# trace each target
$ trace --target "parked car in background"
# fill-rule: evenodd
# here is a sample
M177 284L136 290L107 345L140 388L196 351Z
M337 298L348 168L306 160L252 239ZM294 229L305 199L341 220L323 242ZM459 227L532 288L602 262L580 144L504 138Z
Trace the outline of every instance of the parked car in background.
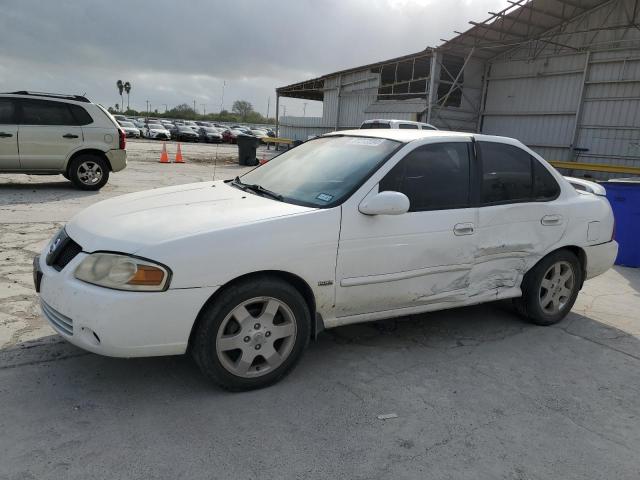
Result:
M223 139L221 132L217 129L212 127L200 127L199 132L201 142L212 143L221 143Z
M175 134L175 139L179 141L189 141L198 142L200 137L199 133L192 128L188 126L182 125L178 125Z
M125 133L127 137L135 138L139 138L140 136L140 131L132 122L128 121L118 121L118 123L122 129Z
M144 131L144 135L146 138L163 140L167 140L171 139L171 133L162 125L158 123L148 123Z
M384 119L365 120L359 129L397 129L432 130L439 130L434 126L426 123L402 120Z
M224 142L233 144L237 143L237 136L243 134L245 134L245 132L239 130L233 129L228 129L222 132Z
M600 185L582 180L581 192L531 149L514 139L466 133L390 129L341 131L313 139L232 180L173 186L125 195L97 203L76 215L49 243L34 263L36 284L45 318L62 337L86 350L103 355L129 357L191 353L206 376L226 389L241 390L263 387L279 380L298 363L311 336L321 329L512 298L523 317L538 325L552 325L563 319L571 309L585 280L606 272L617 255L612 211Z
M110 173L120 171L126 167L126 135L115 119L102 106L92 103L84 96L35 93L21 91L10 94L0 94L0 172L50 175L61 174L79 188L85 190L99 190L107 183Z
M120 114L114 114L113 116L116 120L117 121L127 121L128 119L124 115Z

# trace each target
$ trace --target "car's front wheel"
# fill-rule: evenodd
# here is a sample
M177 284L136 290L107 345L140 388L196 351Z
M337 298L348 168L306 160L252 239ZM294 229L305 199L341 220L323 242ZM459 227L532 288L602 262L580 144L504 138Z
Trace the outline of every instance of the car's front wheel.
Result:
M582 284L583 276L581 265L575 254L568 250L560 250L550 254L544 258L526 274L522 284L523 296L515 301L516 306L521 314L528 318L532 322L539 325L549 325L559 322L569 313L575 302Z
M293 287L279 278L266 276L243 282L225 290L204 308L200 315L191 346L193 356L204 374L225 389L235 391L248 390L267 386L279 380L291 370L300 359L308 343L310 332L310 316L309 309L302 295Z
M104 186L107 182L109 177L109 166L104 158L91 154L83 154L74 158L69 164L66 177L70 179L75 186L83 190L98 190Z

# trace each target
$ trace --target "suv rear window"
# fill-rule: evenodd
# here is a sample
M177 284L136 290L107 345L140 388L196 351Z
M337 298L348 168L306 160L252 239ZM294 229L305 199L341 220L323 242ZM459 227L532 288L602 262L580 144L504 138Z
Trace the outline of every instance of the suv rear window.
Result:
M389 129L391 128L389 123L373 122L369 122L371 123L364 123L361 125L361 129Z
M399 129L419 129L418 125L414 124L400 123L399 125Z

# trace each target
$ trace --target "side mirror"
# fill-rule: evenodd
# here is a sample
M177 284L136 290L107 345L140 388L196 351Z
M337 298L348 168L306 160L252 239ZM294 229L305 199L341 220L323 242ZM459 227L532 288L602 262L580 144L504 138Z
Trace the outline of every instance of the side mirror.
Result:
M366 198L359 204L359 211L366 215L398 215L406 213L410 207L410 202L407 196L402 193L393 191L384 191Z

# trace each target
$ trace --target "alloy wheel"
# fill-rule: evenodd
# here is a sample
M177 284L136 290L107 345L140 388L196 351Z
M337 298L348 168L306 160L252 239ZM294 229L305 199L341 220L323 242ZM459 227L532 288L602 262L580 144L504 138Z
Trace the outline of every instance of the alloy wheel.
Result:
M91 161L85 161L78 166L77 173L78 173L77 177L83 184L91 186L98 184L101 180L103 176L103 172L101 166L95 162Z
M539 292L539 300L542 310L547 314L554 315L561 311L570 300L574 290L575 284L575 276L571 264L566 261L560 261L553 264L547 271L542 279Z
M221 324L216 337L216 355L225 369L234 375L245 378L254 378L267 374L280 366L289 356L295 343L297 328L295 317L291 309L282 301L272 297L257 297L245 301L238 305L226 316Z

